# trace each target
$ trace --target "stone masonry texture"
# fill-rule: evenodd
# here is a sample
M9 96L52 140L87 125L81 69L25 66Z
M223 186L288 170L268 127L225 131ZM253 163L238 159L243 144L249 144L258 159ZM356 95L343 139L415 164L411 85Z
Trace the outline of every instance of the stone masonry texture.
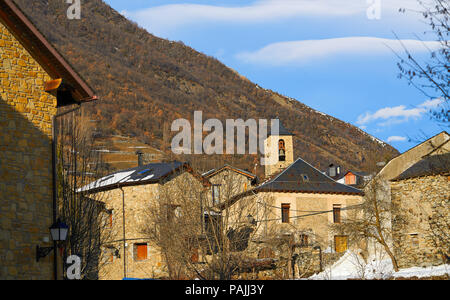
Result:
M44 92L44 82L52 79L6 28L0 23L0 185L0 279L52 279L52 254L36 263L36 246L51 246L43 241L52 240L49 236L49 230L52 220L52 169L51 142L52 118L56 112L56 98Z

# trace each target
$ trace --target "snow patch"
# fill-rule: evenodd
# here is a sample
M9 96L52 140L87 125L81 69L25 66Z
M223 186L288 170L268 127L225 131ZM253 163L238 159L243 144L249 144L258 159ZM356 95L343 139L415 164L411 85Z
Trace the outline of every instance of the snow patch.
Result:
M401 277L405 278L416 277L420 278L422 277L441 276L446 274L450 274L450 265L446 264L438 266L422 267L414 267L406 269L402 269L395 273L390 259L383 259L379 260L375 259L369 259L366 263L360 255L351 251L347 251L341 258L341 259L331 266L327 268L322 272L309 277L310 280L336 280L359 279L382 279L397 278Z

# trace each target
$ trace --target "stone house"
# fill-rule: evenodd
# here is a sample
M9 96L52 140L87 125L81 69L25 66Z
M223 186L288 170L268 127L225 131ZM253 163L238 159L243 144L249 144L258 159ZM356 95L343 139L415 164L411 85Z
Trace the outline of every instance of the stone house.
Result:
M256 203L256 209L253 204L252 211L239 214L245 216L252 215L257 226L255 236L262 248L266 247L264 240L276 237L284 237L288 236L293 239L293 243L303 247L320 246L322 250L328 249L328 252L345 252L349 246L347 236L334 234L330 228L332 224L341 222L351 208L362 201L363 192L355 188L338 183L322 172L300 158L293 162L293 149L292 136L285 128L278 136L270 135L266 141L266 154L267 161L276 158L272 165L266 166L266 175L270 178L260 185L248 191L235 196L226 203L222 203L218 206L222 211L224 215L234 215L236 211L241 211L246 209L245 203L250 200ZM269 145L277 144L276 148Z
M450 149L449 143L450 136L447 132L443 131L412 148L396 157L387 163L381 170L371 181L366 184L365 189L370 189L374 184L378 184L377 190L378 190L377 194L381 201L391 202L392 193L391 189L393 185L393 180L398 177L404 172L423 159L424 157L437 154L447 153ZM379 249L376 243L369 242L368 246L369 256L377 252L385 252ZM389 246L393 246L392 236L386 236ZM385 220L391 220L395 219L395 216L386 216ZM392 228L392 223L390 224L385 224L385 228Z
M56 201L53 166L55 162L52 152L54 120L58 112L57 108L78 104L96 99L93 91L11 0L0 0L0 186L0 279L47 279L60 278L58 258L54 253L36 262L36 246L52 246L49 229L57 217Z
M191 190L196 190L196 196L211 189L208 181L194 171L187 163L173 162L169 163L154 163L114 173L99 179L77 191L87 196L103 193L100 197L105 205L105 219L110 228L108 240L103 246L103 255L99 269L99 280L119 280L125 278L158 278L167 277L168 273L165 261L158 246L153 243L146 231L152 219L153 208L157 208L164 200L164 192L171 191L182 188L188 183ZM175 203L170 203L167 208L167 216L178 213L179 204ZM198 210L200 222L201 214Z
M450 224L450 153L448 149L446 154L434 153L425 157L391 181L391 194L392 204L398 208L399 213L393 216L392 224L395 255L400 268L407 268L415 266L423 266L438 265L449 262L450 256L449 250Z
M247 191L258 184L258 180L257 176L247 171L228 165L224 165L223 167L210 170L201 175L208 180L212 184L211 189L211 207L225 201L225 199L229 199L236 195Z

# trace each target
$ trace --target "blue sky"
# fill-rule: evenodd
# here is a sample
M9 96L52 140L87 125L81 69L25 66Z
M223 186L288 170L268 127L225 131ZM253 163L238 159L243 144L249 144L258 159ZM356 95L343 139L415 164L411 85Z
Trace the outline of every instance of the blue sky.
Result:
M184 43L205 54L216 57L225 64L259 85L296 99L315 109L355 125L376 137L389 143L402 152L417 144L417 139L436 134L446 129L429 120L428 111L440 104L438 99L429 99L405 81L398 79L397 58L393 52L401 53L402 47L396 36L418 59L425 60L429 57L429 50L437 47L432 34L423 34L429 30L419 14L412 12L421 8L413 0L210 0L106 0L112 7L157 36ZM411 9L407 14L398 12L399 8ZM409 137L416 141L410 142Z

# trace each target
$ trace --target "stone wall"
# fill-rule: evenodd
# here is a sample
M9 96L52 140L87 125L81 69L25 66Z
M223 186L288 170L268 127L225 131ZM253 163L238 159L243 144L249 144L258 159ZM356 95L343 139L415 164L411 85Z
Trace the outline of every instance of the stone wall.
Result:
M51 142L52 118L56 112L56 98L44 92L44 82L52 79L48 75L6 28L0 22L0 183L0 279L52 279L53 272L52 254L36 263L36 245L49 246L49 228L52 223L52 171Z
M147 232L152 223L152 219L155 213L159 211L158 201L163 201L164 195L164 191L170 193L172 190L175 194L179 188L187 190L186 184L194 186L203 189L201 182L195 178L187 171L182 174L177 174L164 183L157 183L144 185L124 187L122 189L115 189L106 193L100 197L105 203L107 209L113 210L113 223L110 234L108 238L111 242L104 244L102 262L100 267L99 278L102 280L120 280L125 277L130 278L150 279L151 278L167 278L168 272L164 258L159 248L155 243ZM135 244L147 244L147 259L139 261L136 258ZM114 256L112 261L108 261L111 257L108 247L118 250L118 256ZM123 213L125 210L125 254L124 254L123 231ZM126 272L124 272L124 260L126 260ZM125 203L125 208L123 205L123 198ZM102 242L106 242L104 238Z
M264 141L266 163L265 168L265 176L268 177L285 169L291 165L294 161L293 144L293 136L270 136ZM284 140L285 144L286 152L286 157L285 161L279 161L278 144L279 140Z
M430 222L435 222L444 235L450 236L450 230L447 225L450 218L450 176L429 176L393 182L391 188L393 206L396 205L401 213L393 217L393 234L396 257L400 268L407 268L415 266L420 266L439 265L443 263L443 258L435 244L436 240L435 236L430 229ZM448 256L448 240L446 248Z

